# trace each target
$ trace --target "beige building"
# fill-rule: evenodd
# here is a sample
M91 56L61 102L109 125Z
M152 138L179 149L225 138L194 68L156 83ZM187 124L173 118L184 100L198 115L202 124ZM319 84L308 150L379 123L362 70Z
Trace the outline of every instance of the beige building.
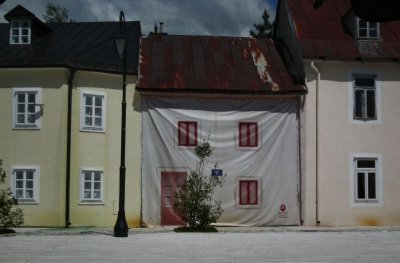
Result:
M328 0L318 9L312 8L312 1L283 0L279 2L277 17L277 28L275 38L281 45L281 52L285 57L293 76L303 80L309 90L302 112L302 144L303 204L302 217L305 225L341 226L346 225L400 225L399 191L400 185L400 155L398 138L400 131L400 123L397 118L400 114L399 66L400 22L388 22L380 23L368 22L358 18L351 10L350 1L339 1Z
M122 79L122 59L118 56L114 44L114 37L120 32L118 22L49 24L43 23L22 6L18 6L4 16L10 23L0 24L0 41L4 44L0 50L0 118L2 122L0 129L0 158L7 173L10 186L24 212L26 226L114 226L118 209L121 121ZM140 225L140 132L141 128L140 100L134 92L137 79L138 47L141 34L139 22L127 22L128 53L127 74L127 129L129 133L126 140L126 200L126 219L130 227Z

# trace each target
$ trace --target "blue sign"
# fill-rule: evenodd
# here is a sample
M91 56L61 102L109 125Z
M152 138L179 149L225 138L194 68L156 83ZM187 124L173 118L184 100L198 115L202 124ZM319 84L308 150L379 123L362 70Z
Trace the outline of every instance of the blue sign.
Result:
M212 169L212 171L211 175L214 176L223 176L223 170L221 169Z

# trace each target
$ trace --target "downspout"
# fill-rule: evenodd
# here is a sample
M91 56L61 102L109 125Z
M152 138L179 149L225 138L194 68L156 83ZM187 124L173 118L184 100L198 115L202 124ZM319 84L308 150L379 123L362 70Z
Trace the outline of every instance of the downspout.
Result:
M71 159L71 138L72 116L72 100L73 82L76 69L73 68L69 68L70 75L68 79L68 95L67 122L67 140L66 173L66 184L65 207L65 228L67 228L71 225L70 218L70 181Z
M315 222L317 226L320 225L319 212L319 120L319 116L318 112L319 108L319 89L320 77L320 73L319 69L315 66L314 61L311 61L310 65L313 70L316 74L316 99L315 108L316 114L315 118L316 122L316 129L315 127L316 135L315 133L316 139L315 137L316 143L316 155L315 160L316 158L315 173L315 194L316 192L315 203L316 207L315 214L316 222Z
M302 123L301 116L301 101L302 95L298 95L297 97L297 101L298 127L298 159L299 179L299 206L299 211L300 209L299 215L300 221L300 225L303 225L304 222L302 214L302 204L303 200L302 195L302 160L301 155L302 157L301 150L301 141L302 143L301 136L301 127Z

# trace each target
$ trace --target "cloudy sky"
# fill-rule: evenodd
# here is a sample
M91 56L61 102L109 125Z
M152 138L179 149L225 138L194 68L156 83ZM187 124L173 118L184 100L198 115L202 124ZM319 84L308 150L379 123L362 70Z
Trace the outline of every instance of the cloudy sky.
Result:
M119 16L119 11L123 9L127 21L141 21L142 33L147 34L154 29L154 22L164 22L164 31L171 34L213 35L226 36L249 36L249 31L253 26L254 23L260 23L262 13L265 7L270 13L273 19L275 16L276 5L278 0L71 0L67 1L63 0L6 0L0 7L0 23L6 22L3 16L14 7L19 4L23 6L36 15L39 19L43 20L42 16L45 12L46 3L49 2L66 8L69 12L69 18L77 22L104 21L117 21Z

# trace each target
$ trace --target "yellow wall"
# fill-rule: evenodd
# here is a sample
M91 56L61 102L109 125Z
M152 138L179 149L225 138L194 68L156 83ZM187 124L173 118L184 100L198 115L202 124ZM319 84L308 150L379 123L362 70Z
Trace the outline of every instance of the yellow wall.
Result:
M64 226L65 214L66 151L67 123L67 101L69 69L7 69L0 71L0 118L1 122L0 131L0 159L3 159L3 167L11 179L11 165L35 165L40 166L40 200L38 204L27 205L21 204L25 215L25 226ZM75 75L73 86L71 165L70 220L73 226L113 226L116 220L116 214L118 210L121 110L122 88L122 75L78 71ZM141 126L141 115L137 95L134 91L136 79L128 76L127 99L126 176L126 217L130 227L139 226L140 220L140 176L141 146L140 142ZM44 107L40 130L12 130L12 87L41 87ZM93 133L80 131L80 94L81 90L105 91L107 103L106 128L105 133ZM104 177L104 203L100 205L79 204L79 173L81 167L97 167L103 169Z
M72 143L71 198L71 218L72 226L90 225L97 226L114 226L118 210L119 182L121 117L122 85L122 76L89 72L78 72L75 77L73 96ZM128 78L127 95L126 165L126 199L125 204L126 218L130 227L137 227L140 223L140 188L141 150L140 136L141 132L141 113L133 106L134 86L135 78ZM100 91L106 93L107 112L105 133L80 132L80 98L82 90ZM95 167L102 168L105 188L104 204L79 204L79 169L83 167Z
M0 118L1 122L0 131L0 157L3 161L3 167L7 173L8 185L10 185L11 165L35 165L40 166L40 204L20 205L24 211L26 225L45 226L62 226L64 221L65 172L67 103L66 99L67 91L66 79L68 71L59 69L43 69L27 70L23 69L9 70L2 69L0 73ZM12 91L13 87L41 87L44 106L40 130L16 130L12 128Z
M319 135L319 167L318 171L319 207L319 214L321 225L335 226L340 225L400 225L400 208L398 204L400 197L400 181L399 177L400 163L400 143L398 139L400 132L400 122L398 117L400 114L399 65L394 63L351 63L329 62L317 62L316 65L321 73L321 80L319 84ZM306 63L307 85L309 90L303 115L305 119L304 124L305 139L302 144L305 152L304 160L304 208L306 225L314 225L316 221L316 129L316 116L315 112L316 92L316 74L310 67L310 62ZM383 199L380 204L373 206L352 205L351 182L351 153L381 154L382 158ZM380 104L380 111L381 117L379 123L373 124L354 124L351 120L352 109L350 103L352 87L352 76L354 74L377 74L377 84L380 88L381 95Z

